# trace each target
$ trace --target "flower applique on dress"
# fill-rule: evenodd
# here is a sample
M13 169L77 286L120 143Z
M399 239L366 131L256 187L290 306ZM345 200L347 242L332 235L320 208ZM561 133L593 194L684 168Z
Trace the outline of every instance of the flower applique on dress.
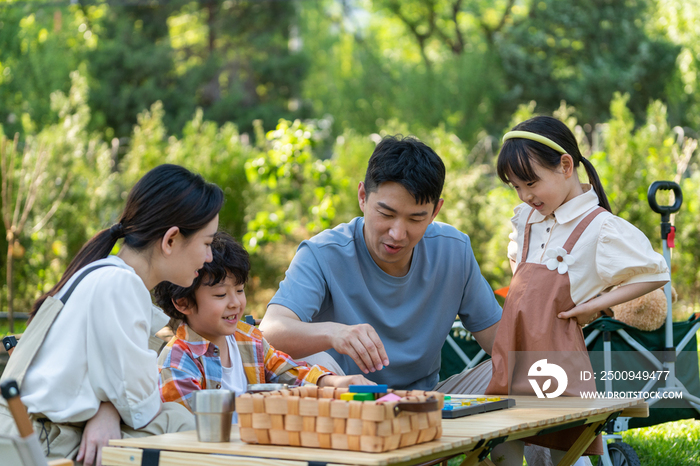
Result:
M546 267L550 270L557 270L559 274L566 274L569 266L575 263L575 259L563 248L557 248L555 249L549 249L545 252L545 256L548 258L545 263Z

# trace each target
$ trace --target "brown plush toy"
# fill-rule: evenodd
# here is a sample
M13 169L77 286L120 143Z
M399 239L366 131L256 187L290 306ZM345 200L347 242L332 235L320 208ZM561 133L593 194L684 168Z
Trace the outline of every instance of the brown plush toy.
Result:
M667 306L666 297L662 287L647 294L625 303L612 307L614 314L614 318L631 326L646 331L652 331L661 327L666 320L667 310ZM676 290L672 288L672 302L676 302L677 298Z

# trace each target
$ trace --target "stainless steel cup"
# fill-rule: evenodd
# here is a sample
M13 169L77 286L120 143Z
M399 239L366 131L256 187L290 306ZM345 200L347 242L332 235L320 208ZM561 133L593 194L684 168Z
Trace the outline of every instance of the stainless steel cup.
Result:
M207 389L194 392L193 401L193 409L195 414L197 437L200 442L229 442L230 438L233 412L235 411L235 393L228 390L221 390Z

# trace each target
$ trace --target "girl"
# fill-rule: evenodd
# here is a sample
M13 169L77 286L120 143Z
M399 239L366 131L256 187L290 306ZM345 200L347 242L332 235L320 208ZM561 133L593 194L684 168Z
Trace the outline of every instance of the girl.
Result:
M645 294L665 284L670 278L664 258L654 251L648 239L636 228L624 220L611 214L607 199L593 165L581 155L574 136L565 124L552 117L540 116L521 123L503 137L504 143L497 161L497 171L500 178L514 187L523 203L515 208L509 255L514 272L493 348L493 377L485 393L528 395L563 392L564 396L580 396L583 391L596 391L595 381L578 381L580 370L591 370L581 327L596 318L602 310ZM558 463L582 431L583 427L526 439L530 443L550 448L554 464ZM532 376L544 358L546 364L556 364L567 372L568 383L549 391L544 380ZM491 453L498 465L522 465L523 441L503 443ZM602 441L599 436L584 454L602 454ZM580 184L576 170L582 163L591 184ZM600 293L619 285L613 292Z
M111 439L126 436L139 436L194 429L192 417L186 409L174 403L161 404L158 387L157 355L148 349L149 338L167 323L167 317L153 306L149 290L164 280L188 287L197 276L197 270L212 259L210 246L218 227L218 214L223 202L223 191L180 166L162 165L148 172L132 189L118 223L100 232L83 246L58 283L35 303L34 317L9 361L3 377L17 379L21 386L22 401L28 409L48 457L74 458L88 465L101 464L101 447ZM15 433L14 423L5 406L0 406L0 433ZM120 238L125 239L116 257L108 255Z

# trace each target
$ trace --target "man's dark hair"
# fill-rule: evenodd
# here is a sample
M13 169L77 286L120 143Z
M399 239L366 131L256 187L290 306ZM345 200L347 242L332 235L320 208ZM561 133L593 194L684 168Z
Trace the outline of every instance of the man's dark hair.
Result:
M443 188L445 176L445 167L441 159L430 147L413 137L404 137L397 135L384 137L376 147L369 161L364 183L366 193L376 192L381 184L387 182L395 182L401 184L416 200L418 204L430 203L437 204Z
M204 264L191 286L185 288L169 282L162 282L153 289L157 305L171 318L186 321L186 317L172 303L185 297L187 305L196 305L195 292L200 286L213 286L223 281L229 276L234 277L237 284L243 284L247 282L250 266L249 255L242 245L227 233L223 232L216 232L211 245L213 260Z

